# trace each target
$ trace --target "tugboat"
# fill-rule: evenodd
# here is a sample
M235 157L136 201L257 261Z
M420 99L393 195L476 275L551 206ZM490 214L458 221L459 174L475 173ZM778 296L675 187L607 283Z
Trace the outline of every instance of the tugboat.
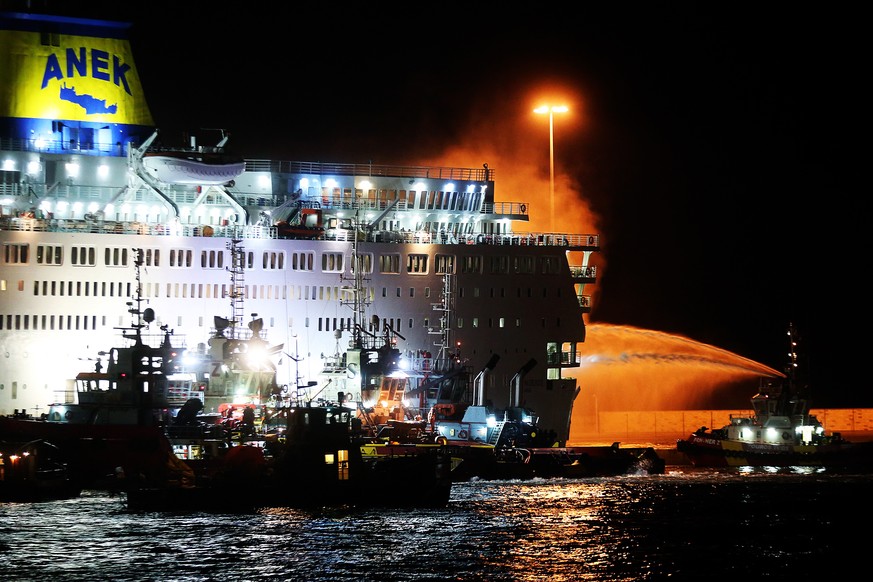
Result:
M94 370L77 373L75 400L50 404L48 412L36 417L23 412L0 417L0 439L24 442L42 440L52 443L68 458L71 477L83 486L98 486L113 479L116 474L135 474L161 469L172 455L163 428L169 416L167 396L170 376L179 370L184 349L171 345L171 333L165 325L160 326L161 335L143 333L156 318L152 308L144 308L140 272L143 262L141 250L135 249L136 286L132 301L128 303L128 311L134 319L128 328L120 328L122 336L129 344L99 353Z
M763 381L760 389L751 399L753 415L732 417L729 424L719 429L711 430L703 426L687 438L676 441L678 451L685 453L693 465L699 467L765 466L774 467L803 466L842 470L873 470L873 442L851 442L844 439L839 432L828 433L822 423L812 414L800 384L797 351L799 337L794 326L789 324L788 334L789 346L789 359L786 366L784 380L778 385L770 381Z

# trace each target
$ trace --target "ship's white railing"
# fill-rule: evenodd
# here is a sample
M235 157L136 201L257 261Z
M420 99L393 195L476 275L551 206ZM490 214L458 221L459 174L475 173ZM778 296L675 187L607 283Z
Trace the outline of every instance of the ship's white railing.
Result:
M324 176L335 175L348 176L397 177L431 179L474 181L494 181L494 170L486 168L473 168L429 166L366 164L353 164L310 162L282 161L259 159L246 159L246 171L255 171L279 173L306 174Z
M3 217L0 221L0 230L19 231L35 231L68 232L100 234L112 234L195 237L214 237L250 239L278 238L276 226L224 226L168 224L163 223L126 222L68 219L50 219Z
M245 226L233 225L218 226L204 225L185 225L174 223L125 222L73 219L47 219L23 217L2 217L0 221L0 230L71 232L106 234L135 234L155 236L215 237L251 239L278 238L277 227L250 225ZM443 231L375 231L368 233L357 231L359 239L375 242L387 242L433 244L555 246L596 251L599 247L599 234L519 233L495 235L475 234L456 234ZM326 233L316 238L343 241L353 241L356 231L351 229L329 229ZM588 278L596 275L596 267L576 268L580 273L573 272L574 277Z

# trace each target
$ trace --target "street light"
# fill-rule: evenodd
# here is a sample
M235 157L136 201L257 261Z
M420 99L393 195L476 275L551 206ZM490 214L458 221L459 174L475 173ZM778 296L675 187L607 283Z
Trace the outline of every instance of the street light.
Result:
M544 105L535 109L534 112L538 114L543 114L548 113L549 117L549 135L550 157L550 230L553 233L555 229L554 222L555 202L554 197L554 113L564 113L568 111L568 106L552 106Z

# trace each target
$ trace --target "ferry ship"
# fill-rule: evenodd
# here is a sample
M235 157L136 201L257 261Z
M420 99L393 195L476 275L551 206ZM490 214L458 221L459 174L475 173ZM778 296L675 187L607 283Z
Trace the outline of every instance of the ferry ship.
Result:
M496 194L495 171L487 165L452 167L280 161L234 156L226 133L193 135L179 148L158 147L161 136L149 110L133 58L128 23L41 14L0 12L0 317L0 414L41 415L49 405L75 401L74 378L98 346L109 345L129 316L120 298L133 297L134 248L143 251L142 293L159 316L152 326L169 328L189 353L209 356L208 340L216 335L217 313L229 315L221 324L232 339L245 334L245 322L255 317L264 323L259 332L280 359L274 364L283 389L328 401L361 402L364 390L323 378L355 378L361 363L342 360L353 337L391 337L404 365L426 382L428 363L445 358L488 373L480 390L493 407L523 406L535 412L540 428L554 433L554 444L564 445L569 437L572 408L580 389L567 370L578 367L592 296L585 290L597 280L592 257L601 247L597 233L524 232L532 208L521 192L514 202ZM174 403L180 407L198 387L195 377ZM217 364L210 374L218 380L223 372Z

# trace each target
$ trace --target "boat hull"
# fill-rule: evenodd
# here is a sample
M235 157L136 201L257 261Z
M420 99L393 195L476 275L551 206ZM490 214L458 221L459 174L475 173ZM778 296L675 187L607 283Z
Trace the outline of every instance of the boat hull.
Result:
M524 480L538 478L575 478L637 474L664 474L665 464L652 447L587 446L535 448L513 447L498 448L485 444L472 442L464 444L450 442L445 448L451 459L451 482L467 482L475 480L504 480L509 479ZM362 447L363 455L372 458L395 454L396 448L409 445L369 444ZM420 444L416 447L427 449L437 445Z
M215 185L226 184L239 177L245 170L245 161L213 162L205 162L168 155L146 155L142 162L145 169L151 176L166 184Z
M38 502L74 498L80 496L82 489L81 484L71 476L65 456L61 450L52 443L39 439L26 442L11 442L7 440L0 440L0 502Z
M807 445L746 443L709 436L692 435L685 439L677 441L677 450L687 456L692 465L699 467L724 467L757 466L787 467L796 466L869 471L873 470L873 442L847 442Z
M131 425L88 425L50 422L39 419L22 419L0 416L0 438L7 440L44 440L52 443L60 449L69 464L70 477L76 482L84 486L102 486L113 483L117 473L134 474L153 471L165 463L169 450L169 444L161 428Z
M394 454L351 463L346 473L325 466L319 455L312 456L313 464L302 461L289 468L283 460L269 460L255 467L251 466L212 468L209 477L195 470L196 482L187 486L180 484L130 482L126 490L126 506L128 511L240 513L275 507L309 509L325 507L386 508L437 508L447 506L451 493L450 458L441 450L425 451L408 449ZM241 501L238 493L243 490L247 493Z

